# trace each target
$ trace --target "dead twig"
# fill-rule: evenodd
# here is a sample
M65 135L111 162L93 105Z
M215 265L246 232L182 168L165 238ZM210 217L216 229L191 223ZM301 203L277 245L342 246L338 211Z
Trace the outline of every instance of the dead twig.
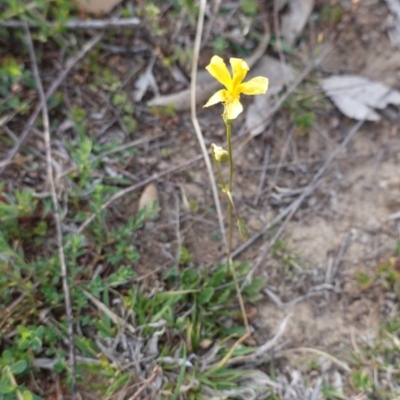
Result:
M129 400L135 400L139 398L139 397L148 386L155 381L155 379L159 376L162 371L162 369L158 366L156 367L155 367L152 374L149 378L145 380L143 384L140 388L134 395L129 398Z
M265 180L268 167L271 145L268 143L265 150L263 164L261 173L257 189L256 195L254 199L253 204L255 206L257 206L261 195Z
M305 347L298 347L300 348L287 349L282 351L283 353L294 352L298 351L301 352L308 352L313 353L326 358L328 359L348 373L351 373L352 371L346 363L327 353L323 351L317 349Z
M76 379L75 375L76 367L76 362L75 347L73 333L73 324L72 305L71 301L63 243L63 234L58 202L53 174L50 138L50 125L47 104L47 99L44 92L38 68L34 49L29 27L25 26L27 41L32 67L32 69L40 99L41 105L43 124L43 135L46 152L47 170L47 175L50 186L53 208L53 216L55 223L59 257L61 272L65 303L65 310L67 318L71 369L71 390L72 400L76 400Z
M119 28L131 28L140 25L140 19L134 17L130 18L114 18L102 20L73 20L67 21L63 23L62 27L69 29L80 30L86 29L93 30L101 30ZM34 23L11 19L6 21L0 22L0 27L7 28L21 28L27 25L31 29L41 28L40 26ZM52 28L56 27L57 24L47 21L45 23L47 27Z
M342 243L341 247L335 261L334 265L330 268L327 269L325 281L327 283L332 283L333 278L334 278L337 273L340 264L344 255L351 243L353 238L353 233L351 230L346 236L346 237Z
M77 55L68 62L66 68L62 70L58 76L48 89L45 95L46 101L52 96L64 80L73 67L75 66L77 62L84 57L86 53L92 49L101 39L102 35L97 35L85 44ZM43 102L40 102L37 106L25 125L21 135L20 135L19 140L15 145L10 151L6 159L0 162L0 173L2 173L5 167L10 164L29 134L35 123L37 118L41 111L43 106Z
M275 169L274 175L272 181L270 185L271 188L274 188L277 182L278 177L282 166L283 161L286 156L289 146L293 138L294 127L292 127L292 129L288 132L287 137L283 146L278 163L276 170Z

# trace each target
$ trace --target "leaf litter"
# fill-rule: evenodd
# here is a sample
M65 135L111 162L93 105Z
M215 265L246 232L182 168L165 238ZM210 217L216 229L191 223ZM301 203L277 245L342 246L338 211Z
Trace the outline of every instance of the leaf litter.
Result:
M357 120L377 121L381 120L381 116L374 110L382 110L391 105L400 105L400 92L383 84L358 75L337 75L321 80L321 86L326 94L343 114L350 118Z

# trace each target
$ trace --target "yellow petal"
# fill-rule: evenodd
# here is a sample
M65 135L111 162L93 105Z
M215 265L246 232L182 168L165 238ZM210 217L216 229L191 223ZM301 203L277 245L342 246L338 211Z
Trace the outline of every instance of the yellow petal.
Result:
M231 89L232 85L232 79L226 65L221 57L217 56L213 56L211 60L209 65L205 69L217 80L229 90Z
M243 111L243 107L241 103L240 102L239 98L237 98L232 101L228 103L225 103L225 111L227 119L232 120L232 119L236 119L239 114Z
M225 102L227 97L227 90L223 89L221 89L213 95L212 95L208 101L203 107L207 107L211 106L220 102Z
M264 77L257 77L239 85L239 92L248 95L255 95L262 94L266 93L266 92L268 88L268 79Z
M236 93L237 89L238 88L240 84L246 76L249 69L248 65L247 64L244 60L236 58L230 58L230 63L232 68L233 74L232 88L233 92L236 92L233 94L239 94L239 92Z

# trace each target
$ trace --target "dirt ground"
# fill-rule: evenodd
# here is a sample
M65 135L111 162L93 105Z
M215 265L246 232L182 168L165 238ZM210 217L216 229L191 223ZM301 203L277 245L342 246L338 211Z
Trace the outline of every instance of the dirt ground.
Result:
M394 215L400 211L400 139L398 130L399 110L392 108L380 122L363 124L346 148L338 154L323 175L321 183L305 200L286 228L279 242L284 248L270 250L255 273L268 279L264 297L252 312L251 324L254 329L255 342L261 344L273 336L287 315L291 315L283 338L287 340L286 348L300 350L280 355L291 365L297 367L310 361L310 353L299 351L303 348L319 349L344 359L362 343L376 337L383 317L398 315L393 293L388 293L378 280L365 289L359 284L358 273L375 276L380 265L387 262L400 236L400 221ZM239 140L235 152L235 201L248 226L251 236L260 231L293 200L301 188L306 186L331 152L337 148L355 123L342 115L330 105L327 109L318 110L314 127L302 137L292 132L287 112L283 111L263 134L245 143ZM394 87L399 87L400 56L389 41L384 27L388 12L384 2L378 1L364 1L351 22L336 37L333 49L313 75L313 79L330 74L352 73L362 75ZM158 183L162 211L162 222L148 224L143 249L149 252L160 229L175 237L177 216L181 214L182 242L194 255L197 262L207 264L224 257L224 248L213 237L218 227L217 220L206 214L194 217L184 207L193 200L203 211L212 201L205 166L201 161L186 174ZM180 114L171 131L178 149L161 169L197 155L199 150L193 138L194 133L188 114ZM198 109L199 120L207 144L224 142L224 127L219 118L219 111ZM236 258L253 263L274 234L273 228L247 248ZM264 185L260 191L258 186L267 146L271 148ZM234 129L239 132L244 123L243 115L235 121ZM237 233L234 238L236 247L244 243ZM284 257L292 260L285 264Z
M354 349L354 340L362 340L376 335L383 315L398 315L391 298L378 283L363 289L357 279L359 273L374 275L380 264L387 261L400 235L399 220L391 217L400 210L400 166L399 162L400 142L397 123L399 116L397 108L391 119L385 118L379 123L364 123L349 144L330 165L320 185L305 201L287 227L282 239L287 245L285 252L294 257L293 265L282 266L282 259L269 253L256 272L268 280L266 296L257 306L257 312L252 320L258 342L262 342L275 333L286 315L292 314L284 337L290 339L290 347L312 347L343 356L349 348ZM252 234L257 233L290 202L297 189L307 184L321 165L325 157L338 146L355 122L345 118L332 108L328 113L320 112L312 130L304 137L292 135L288 152L281 157L290 127L285 114L279 116L265 134L236 149L235 160L236 169L235 198ZM379 1L363 2L352 22L336 38L335 47L322 63L319 74L333 74L348 73L359 74L395 87L399 86L400 59L398 51L394 50L384 29L384 22L388 12L384 3ZM190 247L205 262L223 256L222 249L213 244L212 233L217 227L217 221L205 223L194 221L196 228L186 237ZM182 195L201 204L211 200L206 174L197 170L193 182L182 182ZM207 141L221 141L223 137L223 126L209 127L209 121L215 119L200 109L200 120ZM254 261L273 234L266 234L242 253L238 259ZM257 189L266 147L273 143L266 180L260 196ZM181 148L188 154L187 144L182 134ZM235 121L235 128L239 130L243 119ZM253 200L259 194L258 206L254 206ZM241 238L235 237L236 245L241 244Z
M260 345L275 336L286 317L291 315L275 354L282 366L307 370L314 350L348 361L350 353L377 336L383 319L400 315L396 295L378 274L379 268L389 262L400 236L400 110L393 106L381 111L382 121L362 123L348 144L342 148L325 169L318 182L303 200L294 214L284 223L284 218L271 228L266 229L269 223L298 199L333 152L339 148L357 122L346 117L324 96L317 82L322 78L343 73L361 75L398 89L400 85L400 52L391 42L387 33L390 14L384 0L361 0L356 13L344 17L327 40L332 42L331 51L298 87L299 91L307 90L317 97L312 128L300 133L292 124L290 107L285 103L262 134L252 138L245 133L245 112L234 123L234 201L254 240L245 243L236 231L234 238L235 259L258 265L253 274L267 279L262 300L247 307L253 334L249 344ZM109 163L110 170L137 183L156 173L163 176L155 181L160 205L160 218L147 222L135 238L141 258L134 273L147 277L179 259L178 249L182 245L188 249L199 268L214 264L225 256L206 168L203 160L195 161L185 169L162 175L169 169L197 157L200 153L189 111L179 111L171 115L152 115L129 139L158 137L142 146L140 155L133 156L125 163ZM106 100L83 84L79 86L89 67L85 64L62 89L72 105L85 106L88 115L93 116L90 127L99 143L121 135L121 144L128 139L113 123L119 118L97 121L97 115L107 115ZM207 145L224 143L225 133L220 106L204 109L198 106L198 117ZM109 206L108 219L119 222L136 215L142 191L132 191ZM306 27L302 44L288 60L299 71L310 57L310 47L318 41L312 17ZM8 168L4 181L19 181L40 191L46 189L45 180L28 171ZM131 59L116 55L100 60L126 76L132 65ZM65 120L55 134L56 140L67 140L72 126ZM183 88L166 80L159 87L161 95ZM61 150L54 157L65 171L71 167ZM137 107L140 116L151 97L148 92ZM199 63L203 68L210 60L210 47L202 55ZM333 31L327 26L318 30L328 37ZM125 85L131 96L134 92L133 81ZM222 17L216 21L216 27L225 27ZM35 137L29 137L28 145L36 147ZM344 8L350 9L353 2L342 1ZM372 277L370 282L363 284L360 277ZM162 73L159 66L154 68L157 79ZM245 107L251 105L251 99L242 99ZM273 49L269 52L278 59L279 54ZM221 195L222 206L226 206L225 198ZM260 185L263 170L267 174ZM322 9L323 2L317 2L318 9Z

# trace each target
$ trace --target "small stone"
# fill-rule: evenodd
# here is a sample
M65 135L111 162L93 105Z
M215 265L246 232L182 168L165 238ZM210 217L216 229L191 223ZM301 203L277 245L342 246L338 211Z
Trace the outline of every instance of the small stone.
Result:
M380 228L380 224L378 220L376 218L372 217L367 221L366 230L370 233L376 233L378 232Z
M251 217L247 224L249 228L255 231L261 231L261 230L264 226L263 222L261 221L259 217Z
M370 241L370 239L368 235L364 234L363 234L360 239L360 243L364 244L368 244Z

